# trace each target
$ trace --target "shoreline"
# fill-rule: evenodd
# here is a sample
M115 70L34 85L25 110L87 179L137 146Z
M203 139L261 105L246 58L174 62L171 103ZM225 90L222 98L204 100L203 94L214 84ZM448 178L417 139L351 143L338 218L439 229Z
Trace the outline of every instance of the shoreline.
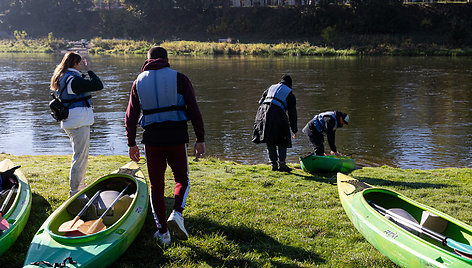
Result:
M47 53L52 54L57 53L62 54L68 51L77 51L82 54L109 55L117 55L146 54L149 48L157 45L166 47L170 54L179 55L204 55L213 56L220 55L243 56L353 56L359 57L364 56L472 56L472 47L466 47L452 48L435 44L426 44L422 43L416 44L409 43L396 45L386 43L354 46L347 48L336 48L328 46L319 46L313 45L308 42L286 42L274 44L266 43L239 43L217 42L183 41L165 41L161 43L156 43L145 41L95 38L88 42L84 47L80 41L69 41L62 39L55 39L51 40L45 39L11 40L0 40L0 53Z

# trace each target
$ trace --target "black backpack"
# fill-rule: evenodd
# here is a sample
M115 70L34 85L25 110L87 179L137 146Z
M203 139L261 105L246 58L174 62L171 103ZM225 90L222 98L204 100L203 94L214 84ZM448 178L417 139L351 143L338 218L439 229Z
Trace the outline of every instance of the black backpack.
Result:
M59 99L60 94L61 95L63 90L67 87L68 83L72 80L73 76L67 80L64 88L60 89L57 97L54 93L50 93L53 99L49 103L49 107L51 111L51 116L58 121L61 121L67 119L69 114L69 108L65 106L63 102Z

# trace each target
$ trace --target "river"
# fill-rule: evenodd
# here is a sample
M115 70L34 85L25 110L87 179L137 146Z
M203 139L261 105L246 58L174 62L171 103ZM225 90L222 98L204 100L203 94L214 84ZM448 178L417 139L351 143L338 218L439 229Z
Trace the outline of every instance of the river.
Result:
M336 145L341 153L352 155L360 166L379 166L386 165L403 168L427 169L449 167L472 167L472 58L462 57L259 57L246 56L228 57L222 56L214 57L170 56L171 67L187 75L193 83L205 123L207 155L244 164L268 163L265 146L251 143L254 118L262 92L273 83L277 83L285 72L293 77L293 89L297 99L298 123L299 133L288 153L288 162L297 163L299 156L309 153L311 148L300 129L317 113L332 110L339 110L350 114L350 125L337 130ZM67 136L49 114L49 80L55 67L61 60L61 55L25 54L0 54L0 152L18 155L30 155L71 154L72 150ZM127 148L124 127L124 115L132 82L136 78L145 59L145 55L135 56L90 56L93 70L103 79L105 89L93 94L95 123L92 129L90 155L127 155ZM189 122L189 129L193 140L193 130Z

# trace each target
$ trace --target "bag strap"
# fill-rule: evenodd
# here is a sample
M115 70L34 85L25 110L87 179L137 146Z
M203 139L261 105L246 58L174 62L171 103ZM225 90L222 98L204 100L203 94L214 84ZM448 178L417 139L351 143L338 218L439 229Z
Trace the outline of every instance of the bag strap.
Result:
M60 98L60 97L65 88L67 88L67 87L70 82L74 77L75 76L71 75L67 78L65 85L62 89L59 90L58 95L59 100Z

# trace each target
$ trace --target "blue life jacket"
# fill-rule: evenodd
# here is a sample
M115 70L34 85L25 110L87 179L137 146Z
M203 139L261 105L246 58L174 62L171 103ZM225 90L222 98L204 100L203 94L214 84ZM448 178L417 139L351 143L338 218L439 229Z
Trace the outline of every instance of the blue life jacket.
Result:
M81 78L80 74L71 71L67 71L63 76L60 81L60 88L58 93L59 97L66 107L70 108L69 109L77 107L91 107L92 103L91 100L91 96L90 92L86 92L77 94L69 94L66 89L73 79L73 78L77 77Z
M287 103L286 99L289 94L292 90L287 86L285 84L279 83L271 86L270 86L266 97L263 103L271 103L276 105L280 107L285 111L287 110Z
M333 129L334 131L337 127L337 121L336 117L335 112L326 112L316 115L313 119L313 121L314 125L318 132L322 132L322 131L326 132L327 131L323 118L325 116L331 116L335 121L335 125Z
M154 123L160 123L168 121L188 121L185 103L183 95L179 94L177 90L177 71L173 70L167 67L157 70L148 70L141 73L137 78L136 87L143 115L140 119L141 126L145 126Z

